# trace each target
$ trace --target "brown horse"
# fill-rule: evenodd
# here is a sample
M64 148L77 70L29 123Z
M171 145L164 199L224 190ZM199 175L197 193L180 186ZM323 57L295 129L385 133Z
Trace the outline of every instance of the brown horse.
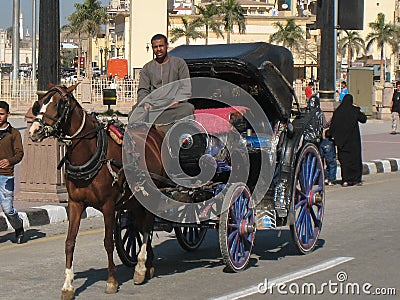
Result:
M29 131L30 137L34 142L39 142L50 136L56 137L60 141L65 143L67 147L65 160L66 178L66 185L68 193L69 224L65 247L66 261L65 280L62 289L62 299L71 299L75 296L72 284L74 278L73 267L73 255L82 213L86 207L93 207L103 213L105 229L104 244L108 258L108 277L104 293L116 293L118 289L118 283L115 277L116 270L113 258L114 242L113 237L116 202L121 199L121 175L122 150L122 146L114 141L107 132L104 125L95 118L88 115L72 94L77 85L69 87L52 86L48 92L38 101L33 106L32 110L36 117ZM141 283L145 280L146 268L152 278L154 271L152 261L154 256L151 247L151 233L153 226L153 215L143 208L133 196L126 205L133 215L136 226L143 234L143 245L138 257L134 279L135 283ZM159 159L153 159L160 156L160 149L163 136L159 131L153 128L146 137L139 134L133 138L138 142L145 143L145 151L148 170L159 175L163 175L163 169ZM124 196L130 193L129 189L125 189ZM148 247L148 256L145 252Z

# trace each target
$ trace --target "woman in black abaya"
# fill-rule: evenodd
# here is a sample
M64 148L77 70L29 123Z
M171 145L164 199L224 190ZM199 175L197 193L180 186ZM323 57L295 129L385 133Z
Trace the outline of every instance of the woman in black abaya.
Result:
M361 141L358 122L366 123L367 119L366 115L362 113L359 107L353 105L353 97L350 93L344 96L344 97L339 107L334 111L331 123L330 130L331 134L334 138L338 151L338 158L341 166L342 186L358 185L362 185L362 164Z

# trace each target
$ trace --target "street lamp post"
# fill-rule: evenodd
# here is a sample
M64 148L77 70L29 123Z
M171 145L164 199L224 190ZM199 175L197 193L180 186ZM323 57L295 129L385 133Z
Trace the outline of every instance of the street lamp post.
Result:
M103 75L103 48L100 48L100 67L101 75Z

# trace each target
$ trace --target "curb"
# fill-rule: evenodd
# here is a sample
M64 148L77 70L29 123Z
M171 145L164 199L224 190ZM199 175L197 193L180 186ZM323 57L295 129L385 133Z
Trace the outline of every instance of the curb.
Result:
M38 207L34 207L25 209L18 212L19 215L23 221L24 227L25 229L34 226L40 226L50 224L58 223L68 221L68 210L67 203L63 204L53 205L46 205ZM14 230L8 221L3 212L0 212L0 231ZM82 214L82 219L98 216L102 216L102 213L92 207L88 207Z
M386 159L374 160L367 162L363 162L363 175L368 175L382 173L386 173L400 171L400 158L390 158ZM339 162L338 163L338 164L336 176L337 179L341 179L341 170Z
M23 220L24 228L28 228L32 226L40 226L68 221L68 212L67 203L63 204L53 205L46 205L38 207L34 207L19 211L19 215ZM385 173L400 171L400 158L387 158L389 159L373 160L369 162L363 162L363 175L368 175L372 174ZM0 214L0 231L14 230L13 229L2 211ZM102 216L102 213L95 209L88 206L82 215L82 219L91 217ZM338 163L337 174L337 179L341 179L341 171L340 166Z

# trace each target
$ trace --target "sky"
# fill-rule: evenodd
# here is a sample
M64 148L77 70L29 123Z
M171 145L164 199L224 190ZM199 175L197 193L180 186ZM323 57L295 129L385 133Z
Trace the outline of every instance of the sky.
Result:
M6 29L12 26L13 4L14 0L0 0L1 9L0 10L0 28ZM26 33L26 28L29 27L29 33L32 34L32 10L33 0L20 0L20 9L23 15L23 21L24 33ZM75 11L74 3L83 3L85 0L59 0L60 6L60 24L61 26L68 23L67 17ZM108 6L110 0L99 0L102 6ZM37 10L37 14L39 11L40 0L36 0ZM39 21L39 17L37 15L37 25ZM37 26L37 32L39 32L38 24Z

